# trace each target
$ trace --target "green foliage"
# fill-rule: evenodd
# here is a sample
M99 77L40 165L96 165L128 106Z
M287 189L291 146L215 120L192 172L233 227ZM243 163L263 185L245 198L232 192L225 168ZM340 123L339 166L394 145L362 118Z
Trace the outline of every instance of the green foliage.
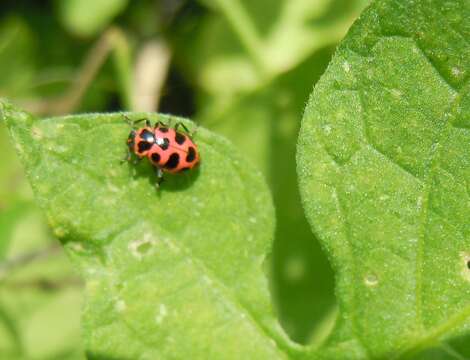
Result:
M18 17L12 16L3 20L0 26L0 88L5 92L8 88L8 95L13 96L23 95L28 92L29 88L34 75L35 66L33 58L33 54L35 49L33 35L30 29L24 21Z
M337 273L337 292L340 303L339 317L336 329L327 344L325 352L336 358L394 358L413 355L423 349L433 348L420 358L440 358L469 358L470 297L470 271L469 267L470 231L468 217L470 210L468 183L470 176L470 142L468 122L469 87L466 73L470 66L467 19L470 14L467 1L384 1L376 1L353 27L335 55L327 71L317 85L306 109L298 146L298 172L303 201L309 221L328 253ZM467 338L466 344L452 350L452 343L463 336Z
M10 143L0 122L0 359L23 359L97 359L172 358L407 359L470 359L469 247L469 102L468 74L470 54L468 43L470 10L465 0L376 0L361 17L330 61L334 49L367 0L275 0L125 1L59 1L41 2L5 2L0 20L0 93L36 115L29 115L4 102L3 111L15 141ZM139 112L137 96L146 96L157 69L168 81L160 91L160 111L194 118L195 122L230 139L236 147L201 127L195 138L202 151L202 167L183 176L169 176L159 192L155 189L155 177L148 163L121 165L128 130L121 113L105 113L130 109L130 116L186 122L191 129L195 124L177 117ZM158 42L171 58L170 72L151 51ZM14 150L19 151L42 212L36 206ZM295 161L296 143L305 102L329 62L328 69L314 90L305 113ZM54 246L58 237L84 282L73 273L63 251ZM268 182L276 212L276 226L269 192L260 174L249 165L252 161ZM79 320L82 292L85 296L82 324L83 346L80 342ZM95 113L40 119L42 115L84 112ZM305 212L315 235L306 220L298 192L299 181ZM327 254L336 272L336 305L333 276ZM49 233L42 211L55 233ZM295 342L289 340L277 320Z
M94 35L105 28L112 20L117 15L126 7L128 0L68 0L66 1L56 0L56 5L60 20L72 33L82 36L89 36Z
M231 352L236 359L242 354L250 358L255 355L267 358L282 357L288 342L272 315L266 279L262 269L265 256L270 247L273 228L273 211L269 194L259 174L226 141L202 128L198 128L197 139L203 161L199 169L187 176L169 178L161 192L157 192L149 164L142 164L132 176L132 168L120 165L121 152L108 149L125 149L125 141L129 129L121 114L109 115L89 115L38 120L5 104L3 112L40 205L45 210L50 224L87 281L84 326L88 352L92 357L101 354L118 358L173 356L180 358L191 356L202 357L209 351L215 358ZM144 116L166 122L186 121L161 115L147 114L133 114L134 119ZM222 342L211 342L215 338L224 338Z
M83 350L81 346L80 318L81 296L81 289L78 285L78 281L65 254L57 249L52 250L51 243L56 240L51 237L39 211L30 205L26 214L22 214L18 221L19 225L11 236L7 254L8 258L18 261L46 246L52 252L48 258L44 252L36 262L19 264L11 269L0 269L0 354L2 359L30 359L34 360L53 359L64 359L68 360L83 359Z

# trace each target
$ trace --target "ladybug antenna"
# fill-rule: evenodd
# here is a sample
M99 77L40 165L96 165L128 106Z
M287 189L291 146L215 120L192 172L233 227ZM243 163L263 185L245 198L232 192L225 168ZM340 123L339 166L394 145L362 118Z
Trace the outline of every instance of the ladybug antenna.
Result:
M131 119L125 114L123 114L124 118L125 118L125 122L126 122L132 127L134 125L134 121Z

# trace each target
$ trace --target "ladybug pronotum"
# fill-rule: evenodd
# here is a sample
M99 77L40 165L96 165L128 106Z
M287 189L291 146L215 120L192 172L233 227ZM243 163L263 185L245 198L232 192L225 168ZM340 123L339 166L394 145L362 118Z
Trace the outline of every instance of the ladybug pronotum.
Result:
M177 123L173 128L159 121L157 121L153 127L148 119L141 119L134 121L128 120L133 128L127 139L128 152L126 160L130 162L132 154L136 154L138 161L146 157L155 168L157 177L157 187L162 183L164 172L173 173L178 173L192 169L200 162L198 149L185 125L181 123ZM145 121L145 127L139 128L134 128L135 123ZM180 127L184 129L185 133L179 130Z

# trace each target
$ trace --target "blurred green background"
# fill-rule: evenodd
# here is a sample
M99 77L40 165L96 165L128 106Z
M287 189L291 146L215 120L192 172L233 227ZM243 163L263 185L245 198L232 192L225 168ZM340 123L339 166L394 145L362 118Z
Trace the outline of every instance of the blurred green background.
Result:
M273 297L282 325L292 338L301 343L320 342L328 332L335 318L334 282L331 269L304 217L298 193L295 166L295 144L304 106L313 86L325 69L336 45L366 4L367 0L140 0L53 0L47 1L3 0L0 6L0 96L40 116L85 112L131 111L157 111L188 117L202 125L227 137L263 171L272 191L277 213L277 228L268 270ZM0 123L0 359L81 359L80 316L82 285L33 201L32 193L2 123Z

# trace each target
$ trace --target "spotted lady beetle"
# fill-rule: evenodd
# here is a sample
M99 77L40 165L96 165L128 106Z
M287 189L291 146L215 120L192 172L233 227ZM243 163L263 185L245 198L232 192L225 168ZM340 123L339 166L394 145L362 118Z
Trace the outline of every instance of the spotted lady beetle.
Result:
M194 168L200 161L199 151L192 139L194 132L191 134L184 124L180 122L173 127L166 125L159 120L152 126L150 120L145 118L133 121L126 117L132 128L127 140L128 152L125 160L130 161L134 153L139 161L146 157L154 167L157 175L157 187L159 187L164 178L163 177L164 172L173 173L180 173ZM135 128L135 124L145 121L145 127L139 128ZM185 132L179 131L180 126Z

